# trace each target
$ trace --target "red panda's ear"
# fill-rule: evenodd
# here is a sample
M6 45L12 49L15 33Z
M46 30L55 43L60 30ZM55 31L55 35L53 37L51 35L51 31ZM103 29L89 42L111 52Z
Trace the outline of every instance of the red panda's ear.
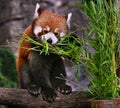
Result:
M40 5L38 2L36 5L34 16L34 18L37 18L39 15L41 10Z
M70 25L72 14L73 13L69 13L67 16L66 21L67 19L67 25L70 30Z

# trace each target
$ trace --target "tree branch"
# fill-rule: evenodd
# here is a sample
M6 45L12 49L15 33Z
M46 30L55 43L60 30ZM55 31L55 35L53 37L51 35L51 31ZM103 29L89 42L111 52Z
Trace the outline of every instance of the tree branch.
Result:
M48 108L50 107L55 108L57 107L64 108L68 107L67 108L71 107L72 108L90 108L90 101L87 100L90 98L87 94L83 92L79 93L76 92L69 95L63 95L59 93L58 94L57 98L56 98L55 102L51 103L49 103L45 101L42 100L41 95L37 97L34 97L29 94L26 90L22 89L6 88L0 88L0 104L5 105L9 105L15 108Z

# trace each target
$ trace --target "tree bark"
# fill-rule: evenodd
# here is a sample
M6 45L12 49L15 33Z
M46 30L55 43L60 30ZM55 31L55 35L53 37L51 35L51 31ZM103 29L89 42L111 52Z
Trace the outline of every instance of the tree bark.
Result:
M68 95L63 95L59 93L58 94L57 98L56 98L55 102L51 103L49 103L45 101L41 98L41 95L37 96L39 97L34 97L29 94L26 90L22 89L6 88L0 88L0 104L2 105L6 105L10 107L11 105L11 108L57 108L55 107L60 108L90 108L90 100L89 102L90 96L84 92L79 92L81 93L75 92Z

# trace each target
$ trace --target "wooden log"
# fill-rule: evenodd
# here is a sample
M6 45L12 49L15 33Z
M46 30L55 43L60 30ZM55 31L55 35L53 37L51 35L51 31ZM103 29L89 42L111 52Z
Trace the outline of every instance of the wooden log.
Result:
M49 103L43 100L40 94L38 97L31 96L26 90L22 89L6 88L0 88L0 104L2 105L6 105L13 106L10 108L57 108L55 107L60 108L90 108L90 103L89 99L90 99L89 95L88 95L84 92L79 92L81 93L75 92L68 95L65 95L58 93L58 95L55 101L56 102L50 103Z

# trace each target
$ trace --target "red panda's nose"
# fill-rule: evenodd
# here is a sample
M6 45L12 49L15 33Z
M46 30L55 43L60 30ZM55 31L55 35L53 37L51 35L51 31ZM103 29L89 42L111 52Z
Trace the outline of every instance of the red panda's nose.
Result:
M50 38L46 41L51 44L52 43L52 39Z

